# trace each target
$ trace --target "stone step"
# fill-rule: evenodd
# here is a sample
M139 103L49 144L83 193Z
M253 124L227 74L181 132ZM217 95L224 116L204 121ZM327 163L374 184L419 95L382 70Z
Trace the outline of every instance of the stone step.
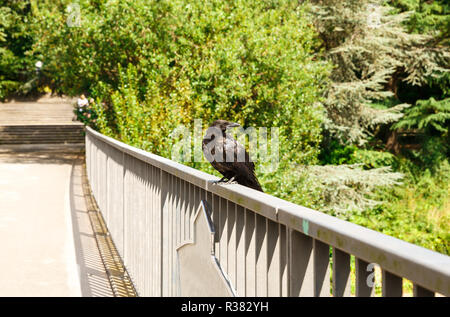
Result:
M30 125L29 127L15 126L10 126L0 125L0 132L7 132L12 131L10 132L33 131L44 131L42 132L49 131L81 131L83 130L83 126L58 126L58 125L46 127L38 126L34 126Z
M72 122L72 118L75 116L73 112L74 108L73 104L66 102L62 99L56 99L58 102L51 102L51 99L44 99L44 102L22 102L0 103L0 125L26 124L35 123L48 124L61 123L68 123Z
M0 145L23 144L80 144L84 143L84 126L81 124L71 124L27 125L0 125Z
M19 124L5 125L7 124L0 125L0 131L11 130L43 130L48 129L52 130L59 129L82 129L83 125L78 123L68 124L62 124Z
M52 139L46 138L48 139L23 139L17 140L19 139L13 140L6 140L4 139L0 140L0 144L20 144L31 143L36 144L57 143L83 143L83 139L70 138L62 139Z
M53 132L39 133L6 133L0 132L0 139L5 138L14 138L35 137L45 137L60 136L73 137L84 136L84 134L80 131L75 131L77 132L73 132L69 133L68 132L60 133Z
M83 136L66 136L68 137L63 136L59 137L53 137L23 137L19 138L9 137L0 137L0 143L5 142L12 142L31 141L36 141L57 140L62 140L60 141L68 140L72 140L76 141L83 142L84 138Z
M52 97L40 99L36 102L20 102L0 103L0 145L41 144L84 144L84 125L76 121L71 121L74 117L74 100Z
M37 137L43 138L48 137L79 137L83 136L84 138L84 134L81 132L67 133L52 132L44 133L6 133L0 132L0 139L5 138L16 138Z

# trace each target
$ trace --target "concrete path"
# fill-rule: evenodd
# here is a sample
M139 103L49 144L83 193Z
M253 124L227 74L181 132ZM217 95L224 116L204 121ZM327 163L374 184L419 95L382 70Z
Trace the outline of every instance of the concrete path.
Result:
M21 153L17 148L13 151L0 150L0 296L113 296L97 246L89 219L81 185L81 172L83 156L80 151L64 149L27 149Z
M28 156L27 161L18 161L12 156L0 163L0 242L0 252L3 256L0 262L0 296L81 296L78 273L76 265L70 210L69 184L72 166L63 162L54 162L60 158L53 157L53 162L47 163L35 156Z
M84 155L82 146L48 145L17 145L13 146L0 146L0 296L113 296L110 284L104 268L90 222L82 187L82 167ZM9 113L0 111L0 122L41 122L56 121L66 123L72 120L72 106L62 103L46 100L46 102L23 104L0 104L0 110L10 109ZM58 109L67 109L52 117L47 115L45 110L57 105ZM15 107L29 110L21 113ZM29 109L39 109L38 113Z

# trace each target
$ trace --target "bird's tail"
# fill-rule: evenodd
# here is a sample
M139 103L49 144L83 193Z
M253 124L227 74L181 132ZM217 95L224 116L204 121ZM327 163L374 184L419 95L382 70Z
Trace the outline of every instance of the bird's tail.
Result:
M242 185L252 188L259 191L263 192L262 188L258 180L254 174L251 175L251 176L245 179L239 180L241 179L237 179L237 182Z

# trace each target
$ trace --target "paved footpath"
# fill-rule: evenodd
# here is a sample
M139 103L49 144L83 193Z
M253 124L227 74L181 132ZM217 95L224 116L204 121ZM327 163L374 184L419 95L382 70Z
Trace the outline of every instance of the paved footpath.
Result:
M112 296L110 285L99 253L88 215L82 189L81 167L84 159L83 148L69 148L62 145L26 145L7 148L0 146L0 296Z

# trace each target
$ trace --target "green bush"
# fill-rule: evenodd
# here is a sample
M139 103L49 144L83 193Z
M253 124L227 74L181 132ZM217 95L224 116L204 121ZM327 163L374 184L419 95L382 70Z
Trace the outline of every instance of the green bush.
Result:
M34 63L36 62L30 52L33 44L32 31L29 27L29 23L31 19L31 9L29 1L0 0L0 101L12 94L17 93L27 93L36 87L36 80L34 70Z
M167 156L171 149L170 132L180 124L191 126L194 119L202 119L205 126L218 118L236 121L245 126L281 127L281 159L303 164L316 161L321 134L322 106L318 103L325 88L329 68L328 64L317 59L314 53L319 44L304 5L289 1L220 1L216 0L200 1L177 0L173 1L84 1L80 1L81 27L70 27L66 25L67 14L62 6L45 6L41 8L40 23L45 25L43 35L35 50L46 53L46 65L63 93L89 92L103 108L99 114L99 126L101 130L133 145Z
M433 173L429 170L422 171L421 167L406 159L400 159L397 163L398 167L405 175L402 185L391 188L387 188L380 190L376 193L379 200L384 200L384 204L366 210L361 213L353 214L350 221L398 238L446 254L450 256L450 165L447 160L443 160Z

